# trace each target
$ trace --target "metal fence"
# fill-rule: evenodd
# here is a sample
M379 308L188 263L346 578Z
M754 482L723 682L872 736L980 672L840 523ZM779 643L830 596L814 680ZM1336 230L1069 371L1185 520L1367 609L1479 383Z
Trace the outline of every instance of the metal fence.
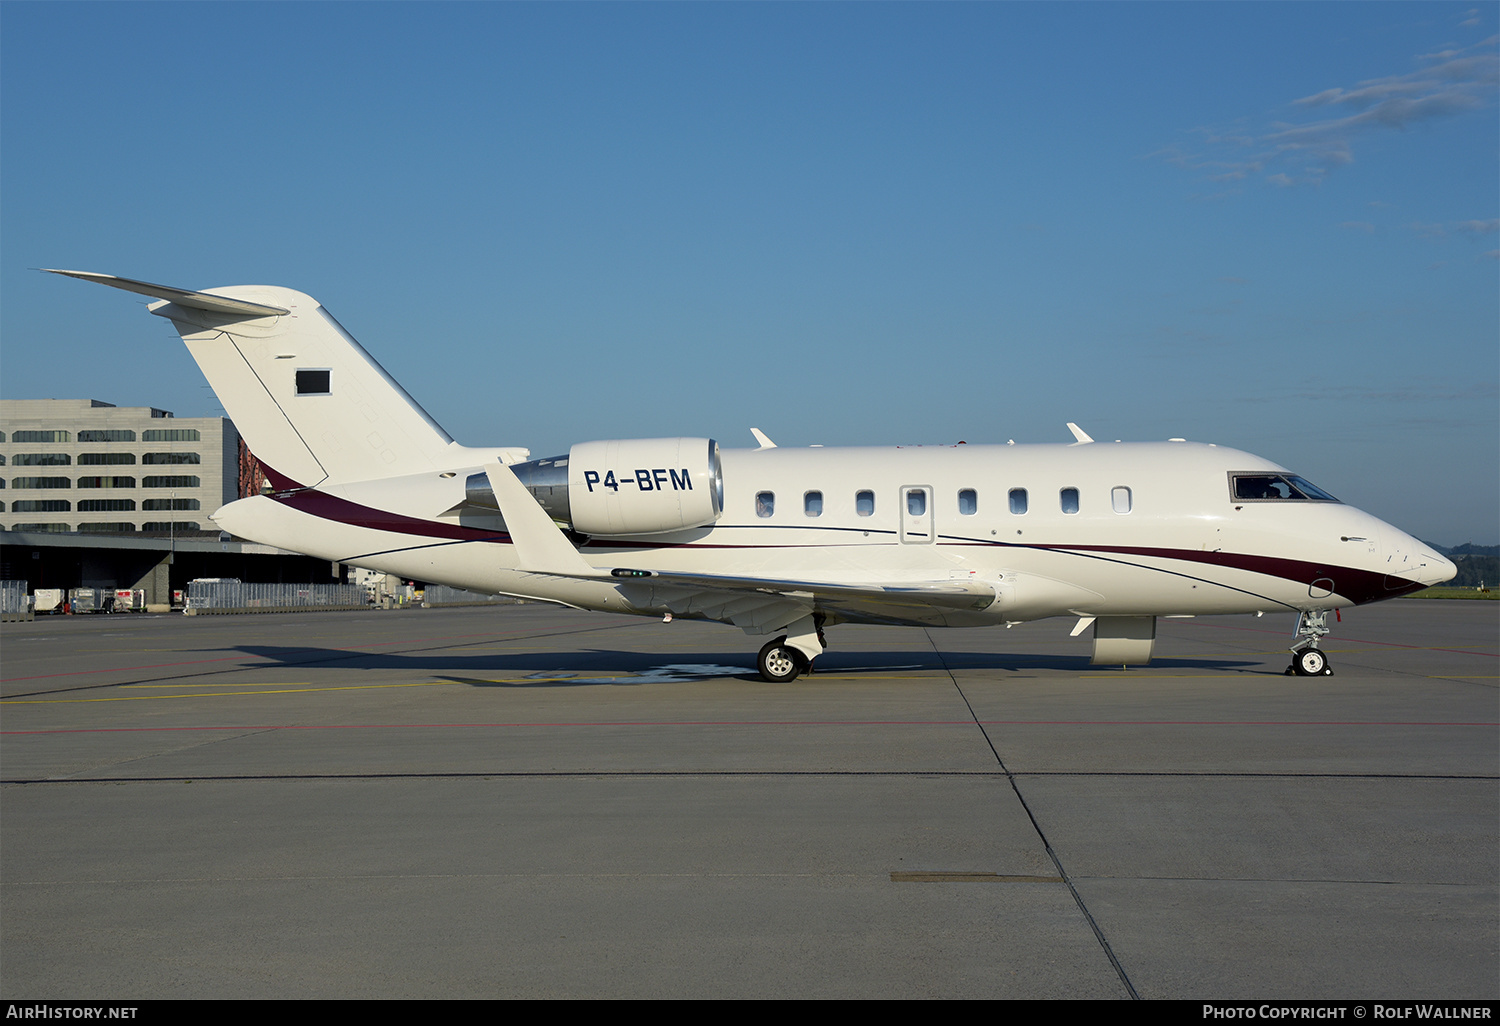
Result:
M275 584L248 584L235 581L193 582L189 584L186 605L187 610L266 609L287 609L329 607L363 607L367 605L366 590L361 586L349 585Z
M31 608L28 601L27 588L28 582L23 580L15 581L0 581L0 619L7 621L31 619Z

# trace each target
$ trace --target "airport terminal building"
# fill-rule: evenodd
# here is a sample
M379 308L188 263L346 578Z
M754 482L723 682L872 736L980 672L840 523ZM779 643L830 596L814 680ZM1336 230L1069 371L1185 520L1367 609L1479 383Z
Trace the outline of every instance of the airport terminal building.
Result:
M0 525L10 531L95 534L186 533L214 530L208 514L238 497L239 436L228 418L176 418L168 411L147 407L119 407L96 400L0 400L0 488Z
M261 490L265 474L227 417L178 418L168 411L149 407L118 407L98 400L42 400L0 400L0 579L25 582L27 593L39 588L129 588L144 591L150 607L168 609L173 593L199 577L239 578L247 582L324 583L343 579L342 566L223 535L209 518L220 506Z

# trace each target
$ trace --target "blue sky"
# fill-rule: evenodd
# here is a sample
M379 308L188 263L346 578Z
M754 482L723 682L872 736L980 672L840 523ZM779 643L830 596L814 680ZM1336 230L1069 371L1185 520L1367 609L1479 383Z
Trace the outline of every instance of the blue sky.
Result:
M193 288L249 283L287 285L316 296L460 442L529 446L540 457L594 438L705 435L746 447L754 425L783 445L1067 441L1069 419L1101 439L1191 438L1249 450L1289 466L1343 498L1435 542L1500 542L1500 327L1495 4L330 4L6 3L0 6L0 392L6 398L95 398L204 416L219 408L167 323L146 315L134 297L31 270L78 267Z

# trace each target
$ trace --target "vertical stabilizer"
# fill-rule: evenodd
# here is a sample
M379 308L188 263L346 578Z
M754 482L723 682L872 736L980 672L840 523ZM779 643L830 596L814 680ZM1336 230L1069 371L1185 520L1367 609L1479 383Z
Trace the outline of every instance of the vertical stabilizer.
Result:
M314 299L293 289L268 286L236 286L196 292L87 272L56 272L159 298L148 309L171 320L250 450L280 479L275 483L314 486L326 481L355 481L444 469L452 439Z

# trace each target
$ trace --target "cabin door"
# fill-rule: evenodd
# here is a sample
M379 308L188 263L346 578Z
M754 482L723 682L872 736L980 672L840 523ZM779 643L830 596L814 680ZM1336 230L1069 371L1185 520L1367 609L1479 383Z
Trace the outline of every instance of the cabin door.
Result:
M932 505L932 489L925 486L906 486L901 489L900 501L901 517L900 537L902 542L908 544L928 544L933 542L936 536Z

